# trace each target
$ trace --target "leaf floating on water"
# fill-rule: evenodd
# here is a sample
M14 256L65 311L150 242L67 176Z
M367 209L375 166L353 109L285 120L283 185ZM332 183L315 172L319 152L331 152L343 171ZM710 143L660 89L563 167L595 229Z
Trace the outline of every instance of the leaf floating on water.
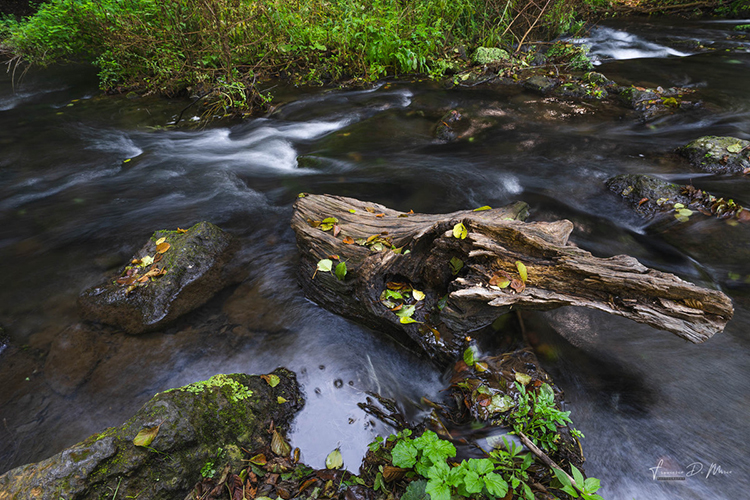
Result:
M343 458L341 453L338 448L329 453L326 459L326 469L340 469L343 465Z
M345 262L341 262L336 266L335 271L335 276L341 281L343 281L347 273L347 269L346 264Z
M157 239L155 243L157 246L166 241L166 237L162 237L158 239Z
M740 143L737 143L730 145L726 148L728 152L733 153L737 153L741 152L743 148L742 147Z
M275 454L283 457L287 457L291 452L292 448L276 430L273 431L271 445L271 449Z
M462 222L460 222L454 226L453 229L452 233L454 238L460 239L464 239L466 238L468 233L467 229Z
M486 205L484 206L473 209L474 212L476 212L489 210L493 209L489 206Z
M321 259L317 264L317 270L323 272L329 272L333 269L333 264L332 260L328 259Z
M261 375L261 378L267 382L270 387L276 387L280 382L280 377L274 374L268 374L266 375Z
M515 380L522 384L524 386L529 384L531 380L531 376L528 375L523 373L516 372L515 375Z
M168 251L171 247L170 243L166 242L162 242L162 243L157 245L156 250L158 254L162 254Z
M520 276L523 283L526 283L528 279L528 275L526 266L520 261L516 261L515 264L519 273Z
M133 441L135 446L144 447L148 447L153 441L156 437L159 431L161 424L158 425L158 426L150 428L142 429L136 436Z
M420 301L424 299L425 298L425 294L422 292L418 290L414 289L413 291L412 289L412 294L413 298L417 301Z

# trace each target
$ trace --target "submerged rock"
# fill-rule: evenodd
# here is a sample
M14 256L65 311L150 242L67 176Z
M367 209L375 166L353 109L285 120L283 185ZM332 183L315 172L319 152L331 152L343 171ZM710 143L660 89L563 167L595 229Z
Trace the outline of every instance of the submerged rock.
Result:
M619 87L611 91L619 95L624 104L638 112L642 122L647 123L660 117L673 114L679 111L683 111L702 107L702 103L685 99L686 95L695 91L689 89L672 87L667 89L660 88Z
M560 83L558 79L553 78L541 75L534 75L525 80L522 85L525 88L532 91L543 94L548 94Z
M219 291L237 279L226 266L236 249L232 237L213 224L201 221L186 231L173 231L163 230L155 232L151 238L135 255L130 263L122 269L119 277L83 292L78 301L82 316L86 319L117 326L134 335L159 328L205 303Z
M220 469L227 460L237 467L241 464L239 448L254 449L271 441L270 426L284 430L304 403L294 373L280 367L272 374L279 379L275 387L261 377L243 374L217 375L208 380L157 394L129 420L119 427L110 428L83 441L44 461L19 467L0 476L0 500L11 500L33 498L41 500L114 498L114 491L121 498L167 499L184 498L195 482L201 479L201 471L208 462ZM154 439L143 446L136 446L133 441L139 433L151 435Z
M57 393L61 395L68 395L75 391L92 373L108 349L101 335L83 325L73 325L60 332L53 341L44 366L44 374L47 384Z
M461 131L466 129L468 126L467 122L459 111L455 110L450 110L439 120L435 126L433 134L436 139L443 142L452 142L458 140L461 134Z
M693 141L678 150L681 155L687 158L693 166L707 172L718 173L742 173L750 167L750 141L740 139L732 137L704 136Z

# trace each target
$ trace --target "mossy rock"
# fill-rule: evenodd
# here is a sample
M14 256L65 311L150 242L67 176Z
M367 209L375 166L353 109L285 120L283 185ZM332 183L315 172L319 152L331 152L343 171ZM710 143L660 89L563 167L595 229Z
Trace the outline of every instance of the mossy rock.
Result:
M549 77L542 75L535 75L530 77L523 82L523 87L534 92L542 94L547 94L554 90L560 83L558 79Z
M217 456L237 455L238 446L250 450L269 444L271 437L269 430L271 423L283 432L304 403L295 375L286 369L280 368L272 373L280 380L274 387L261 377L242 374L218 375L208 380L157 394L129 420L119 427L110 428L83 441L44 461L15 468L0 477L0 500L16 500L32 498L40 500L74 500L109 498L117 491L117 498L172 499L183 498L201 477L201 470L208 463L218 461ZM158 432L148 447L135 446L133 440L142 430L157 428ZM218 467L223 467L224 458ZM225 453L218 453L220 447Z
M740 139L732 137L704 136L693 141L678 150L681 155L687 158L693 166L707 172L716 173L729 173L733 174L742 173L745 169L750 168L750 141Z
M658 213L670 211L675 203L681 203L686 206L690 203L690 199L681 193L681 186L655 177L643 174L628 174L612 177L606 181L607 188L620 195L631 207L638 214L643 217L652 217Z
M479 47L472 56L472 61L476 64L484 65L499 62L510 59L508 52L502 49L494 47Z
M81 294L78 301L82 316L86 319L117 326L129 333L136 334L157 329L205 303L219 291L238 279L226 266L237 249L232 237L213 224L206 222L200 222L184 232L163 230L155 232L148 242L133 256L131 263L123 268L118 275L104 283L86 290ZM163 239L170 247L163 253L157 252L157 243ZM161 270L164 274L147 277L148 271ZM141 278L132 281L133 276Z

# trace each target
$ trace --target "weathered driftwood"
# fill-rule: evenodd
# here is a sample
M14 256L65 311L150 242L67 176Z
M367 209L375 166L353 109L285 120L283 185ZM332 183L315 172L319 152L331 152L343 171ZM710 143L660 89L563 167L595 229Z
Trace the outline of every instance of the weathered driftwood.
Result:
M723 329L734 312L730 299L721 292L699 287L670 274L647 268L630 256L599 258L567 242L574 225L569 221L524 223L528 207L521 202L501 208L483 211L465 211L435 215L402 213L380 205L343 197L324 195L307 195L297 200L292 221L300 254L300 283L308 297L328 309L377 329L406 333L433 357L445 360L458 352L466 334L490 324L500 315L514 308L549 309L568 305L588 307L615 314L671 332L694 343L701 343ZM407 282L427 295L418 304L412 318L422 323L404 324L381 300L381 292L393 281ZM520 279L516 261L525 265L529 277L522 291L489 286L494 274ZM394 248L402 248L401 253L386 249L379 252L350 241L373 236L389 238ZM332 257L334 265L345 261L348 272L342 281L332 273L316 271L318 261ZM324 232L318 222L331 217L338 219L337 227ZM453 237L453 227L462 222L468 232L464 239ZM456 276L450 264L452 258L461 259L463 267ZM438 302L447 295L443 308L439 311Z

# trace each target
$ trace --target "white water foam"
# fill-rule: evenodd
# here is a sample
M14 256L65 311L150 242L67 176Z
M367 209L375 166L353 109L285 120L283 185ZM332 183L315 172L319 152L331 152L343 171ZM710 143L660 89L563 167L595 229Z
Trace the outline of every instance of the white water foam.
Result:
M600 59L611 59L620 60L642 58L684 57L692 54L679 51L666 46L644 40L636 35L606 27L597 27L592 30L590 38L576 39L575 43L588 45L590 47L589 54Z

